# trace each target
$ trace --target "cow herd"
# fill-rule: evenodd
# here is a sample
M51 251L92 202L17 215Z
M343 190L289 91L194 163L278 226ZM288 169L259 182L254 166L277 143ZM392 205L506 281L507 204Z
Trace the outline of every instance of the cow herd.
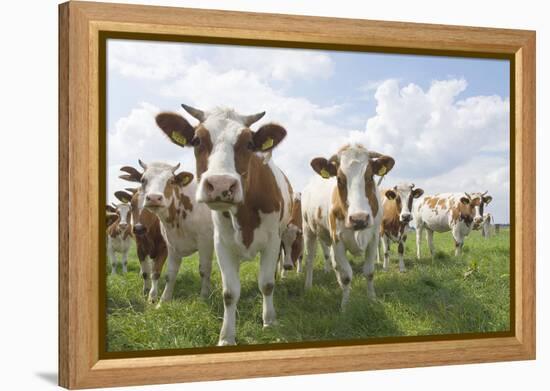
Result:
M394 167L393 157L369 150L363 144L351 143L340 148L331 157L316 157L311 161L312 179L300 194L294 191L287 177L272 159L271 152L286 136L286 130L278 124L268 123L254 131L249 128L266 114L242 115L230 109L217 108L206 112L183 104L185 111L199 122L194 127L178 113L163 112L156 116L157 125L173 144L193 150L196 161L196 174L180 170L180 165L139 161L139 167L122 166L120 178L138 184L135 188L117 191L114 195L120 202L107 206L107 253L111 263L112 273L116 273L117 253L121 255L122 270L126 272L127 254L134 239L143 279L143 291L150 301L160 303L171 300L182 258L198 252L202 297L209 296L213 256L215 252L221 274L223 290L224 315L218 345L235 345L237 305L241 289L239 270L242 260L255 258L259 254L258 286L263 298L262 320L265 328L277 322L273 297L277 270L282 276L295 267L299 273L305 268L305 289L311 288L313 280L313 264L318 246L323 251L325 272L333 268L342 291L341 308L349 301L353 272L347 256L348 252L362 259L368 298L375 298L374 278L375 260L383 255L383 269L388 270L390 243L395 242L398 246L400 272L405 270L403 254L410 223L414 221L417 232L417 257L420 258L420 237L426 229L430 253L434 254L433 233L451 231L455 244L455 254L460 255L466 237L473 228L489 233L491 217L483 211L492 198L486 193L448 193L428 196L412 183L405 183L383 190L379 189L380 180ZM166 285L158 300L158 281L167 259Z

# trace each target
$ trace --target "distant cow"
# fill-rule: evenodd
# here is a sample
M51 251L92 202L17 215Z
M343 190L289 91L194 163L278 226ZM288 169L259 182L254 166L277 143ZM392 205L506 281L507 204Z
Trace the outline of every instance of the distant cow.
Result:
M154 162L145 165L140 159L139 164L144 169L143 173L132 167L122 168L129 175L122 175L123 179L141 183L138 200L139 205L155 214L160 220L162 235L167 245L168 258L167 283L159 303L171 300L177 276L183 257L189 256L198 251L199 259L199 271L201 278L201 297L208 297L210 289L210 280L213 251L213 232L211 214L209 209L195 201L196 183L193 179L193 174L184 171L176 173L179 167L179 163L174 166L164 163Z
M488 213L487 213L483 216L482 231L482 236L486 238L488 238L493 235L492 234L493 232L494 222L492 214Z
M312 179L303 191L302 200L303 227L306 253L306 290L312 286L313 262L316 253L317 239L326 247L330 249L330 258L343 294L341 305L343 309L349 299L352 277L352 269L346 255L346 250L365 259L363 272L367 278L367 292L370 299L375 297L373 280L380 226L382 219L382 204L375 179L376 175L382 176L389 172L395 164L393 158L368 150L361 144L352 144L342 147L331 159L316 158L311 161L311 166L319 175Z
M286 229L282 232L282 243L281 272L284 277L284 270L290 270L294 267L297 267L297 272L301 272L302 267L303 245L302 219L301 198L301 193L294 193L293 198L291 212L291 217Z
M407 233L409 230L409 224L412 220L413 201L421 196L425 191L420 188L415 188L414 184L403 183L395 186L391 189L380 191L383 198L382 206L383 208L383 217L380 232L380 241L383 248L384 260L383 269L388 271L389 265L390 243L394 242L398 243L399 263L400 272L405 272L406 270L403 257L405 244L407 237Z
M480 193L473 194L463 193L442 193L425 197L414 208L414 218L416 229L417 258L420 259L420 247L422 232L426 229L428 246L432 257L434 256L433 235L434 232L446 232L451 231L455 244L455 256L461 255L464 242L466 237L476 225L481 223L482 218L479 213L481 200Z
M273 123L263 125L255 132L249 127L263 117L264 112L252 115L241 115L231 109L216 108L208 113L182 104L185 110L199 122L194 128L181 115L173 113L161 113L156 118L157 124L175 145L194 147L199 183L196 194L198 202L205 204L212 210L216 254L222 275L224 306L224 316L218 345L235 345L236 310L241 290L239 270L241 260L254 258L260 252L260 265L258 284L263 297L263 309L262 314L264 327L272 325L276 318L273 302L274 283L282 234L290 220L292 189L286 177L269 156L269 152L285 138L286 130L281 126Z
M475 210L476 212L474 220L473 229L477 230L481 229L485 220L485 209L488 204L492 201L492 196L488 195L488 191L482 192L484 193L479 192L475 192L470 194L473 199L479 200L475 202Z
M127 273L127 258L129 249L131 245L132 238L131 231L132 233L130 205L124 201L120 204L107 205L108 216L107 221L111 220L115 215L116 217L113 222L107 227L107 252L111 265L111 274L116 274L117 257L116 254L121 254L122 273ZM126 193L117 191L114 196L121 200L121 193ZM110 213L113 217L109 217Z
M160 221L156 215L145 208L139 202L140 196L139 189L126 189L131 193L126 193L127 199L131 206L131 210L133 223L133 232L136 243L137 250L137 254L140 264L143 281L143 294L147 296L150 302L155 302L158 297L158 283L168 254L166 243L161 232ZM130 178L126 175L121 175L125 179Z

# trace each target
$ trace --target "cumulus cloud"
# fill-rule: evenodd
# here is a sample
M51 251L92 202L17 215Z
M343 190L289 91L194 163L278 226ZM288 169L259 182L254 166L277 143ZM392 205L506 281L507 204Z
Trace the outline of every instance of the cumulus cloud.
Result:
M509 100L496 96L479 96L458 100L457 97L468 88L465 79L451 79L440 81L434 81L427 91L412 83L401 87L397 80L387 80L378 87L375 94L377 104L376 115L368 120L365 131L354 131L351 136L355 139L361 140L370 148L394 156L398 162L394 170L401 176L427 177L436 176L467 162L476 154L483 151L504 152L508 150L509 118Z
M116 72L125 77L150 80L164 80L178 75L184 72L189 63L189 59L191 52L190 48L177 43L161 42L134 41L118 40L108 40L108 50L107 62L108 70L112 72Z

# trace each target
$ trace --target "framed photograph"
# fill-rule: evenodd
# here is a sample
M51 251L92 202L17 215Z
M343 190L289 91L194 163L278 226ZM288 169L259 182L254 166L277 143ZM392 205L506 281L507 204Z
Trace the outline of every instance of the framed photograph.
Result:
M71 389L517 360L535 359L535 32L530 31L96 3L73 1L59 5L59 384Z

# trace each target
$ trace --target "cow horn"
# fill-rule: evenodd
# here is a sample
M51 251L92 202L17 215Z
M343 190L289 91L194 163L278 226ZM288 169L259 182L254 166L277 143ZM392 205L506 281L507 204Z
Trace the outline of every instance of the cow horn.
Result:
M488 190L486 190L483 194L482 192L482 196L485 196L488 192Z
M369 151L368 153L368 157L372 159L373 158L379 158L383 156L382 154L374 151Z
M416 186L415 185L413 182L411 185L411 189L412 189Z
M464 194L470 199L471 199L471 195L466 192Z
M141 167L145 170L147 170L147 165L142 161L140 160L142 159L138 159L138 162Z
M178 169L180 167L180 163L178 162L172 169L172 173L175 174L175 173Z
M181 104L182 108L193 117L200 121L200 122L204 122L206 118L204 111L200 110L184 104Z
M256 114L245 116L241 116L242 123L246 126L248 127L250 126L259 120L264 116L266 112L264 111Z

